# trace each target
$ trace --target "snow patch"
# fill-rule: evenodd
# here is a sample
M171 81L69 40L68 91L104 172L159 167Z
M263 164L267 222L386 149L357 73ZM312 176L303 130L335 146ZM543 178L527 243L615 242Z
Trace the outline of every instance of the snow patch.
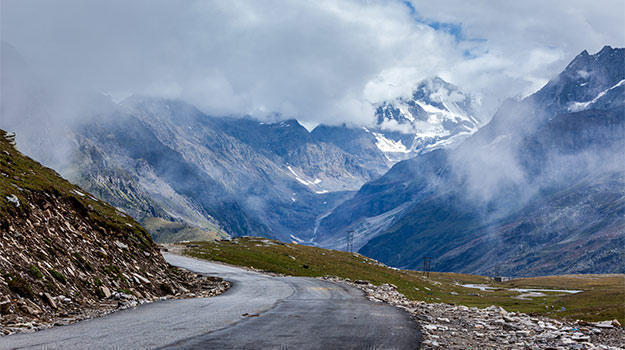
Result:
M308 180L299 175L290 165L287 165L287 168L296 180L302 184L312 189L318 188L318 186L322 181L321 179L317 178L316 178L312 180ZM324 190L314 190L315 193L318 194L328 193L330 191ZM291 200L295 201L293 198Z
M290 238L294 240L297 244L298 243L304 242L305 241L299 238L300 237L295 236L292 234L290 234Z
M587 109L588 107L596 102L607 93L612 90L620 86L621 86L625 85L625 79L623 79L613 86L601 92L593 99L589 101L585 102L574 102L567 108L571 112L578 112Z
M395 141L387 138L383 135L379 133L372 132L376 139L376 145L381 152L388 153L408 153L410 152L401 141Z
M399 108L401 114L407 119L412 122L416 121L415 120L414 116L407 110L403 108L404 107L400 105L398 108Z
M313 181L309 181L304 179L297 174L290 165L287 165L288 170L290 171L297 181L301 183L306 186L311 186L316 184L317 183L321 182L322 181L318 179L316 179ZM317 181L318 180L318 182L314 182Z

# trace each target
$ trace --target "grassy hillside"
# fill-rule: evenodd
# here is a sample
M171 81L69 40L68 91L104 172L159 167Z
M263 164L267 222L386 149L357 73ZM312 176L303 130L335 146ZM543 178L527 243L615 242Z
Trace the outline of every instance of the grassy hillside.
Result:
M178 269L167 264L147 232L129 216L99 200L83 189L66 181L55 172L20 153L12 144L12 138L0 129L0 335L10 334L28 329L44 328L57 323L66 324L81 319L90 318L121 307L136 305L137 300L156 300L162 296L191 292L197 295L213 295L226 289L228 285L215 278L198 278L195 274ZM124 293L123 300L114 300L114 292Z
M81 213L88 217L91 221L102 227L115 232L123 232L129 235L130 239L139 244L145 249L151 249L152 241L148 233L130 217L122 213L111 206L99 200L87 193L79 187L68 182L52 169L43 166L32 159L23 155L19 152L5 140L6 131L0 129L0 177L0 215L5 217L27 215L32 209L30 205L26 205L30 200L29 196L33 193L47 193L62 198L80 209ZM19 200L20 206L18 206L8 200L14 196Z
M583 319L589 321L619 319L621 323L625 322L625 275L571 275L516 279L501 283L495 283L492 278L476 275L432 272L428 279L421 272L392 269L362 255L295 244L289 244L260 238L244 237L232 241L200 242L187 248L187 254L198 258L218 261L241 266L250 266L258 269L290 275L315 277L329 275L345 278L367 280L375 284L388 283L395 284L401 292L411 299L432 302L457 303L469 306L486 307L492 305L499 305L510 311L516 311L539 314L555 318ZM509 290L511 288L571 289L584 291L577 294L568 294L560 292L543 292L545 296L533 298L518 299L520 292ZM462 287L463 284L487 284L496 289L487 291Z
M150 233L154 241L158 242L169 243L178 242L188 240L211 240L229 237L228 235L215 226L208 227L204 229L187 223L170 221L157 217L148 217L140 221L142 226Z

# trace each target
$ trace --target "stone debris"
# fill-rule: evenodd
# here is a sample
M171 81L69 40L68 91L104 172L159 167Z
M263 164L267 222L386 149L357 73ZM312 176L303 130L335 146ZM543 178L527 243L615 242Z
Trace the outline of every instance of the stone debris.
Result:
M572 322L514 312L508 312L499 306L492 306L482 309L467 306L409 300L402 294L397 291L397 287L391 284L374 285L369 283L352 283L336 277L324 277L324 279L350 284L364 291L368 299L377 302L385 302L409 312L419 324L423 337L422 349L585 349L603 349L610 350L625 349L625 331L617 320L592 323L581 321Z
M21 332L29 332L58 325L62 325L155 301L174 298L208 297L222 293L229 287L230 283L214 277L200 275L168 265L147 233L134 225L120 225L125 221L135 222L121 216L111 217L112 213L94 212L79 199L57 191L28 191L20 192L20 200L14 195L5 196L9 203L0 217L0 336ZM12 160L0 154L0 158L7 162ZM82 191L84 201L90 201Z
M15 205L15 207L20 207L20 202L17 196L16 196L12 194L5 197L7 201Z
M110 298L112 294L111 293L110 289L105 286L102 286L99 288L101 292L105 299Z
M140 283L150 284L151 282L149 280L142 276L136 273L133 273L133 276L135 280L135 282Z
M9 132L5 134L4 137L8 142L11 146L15 147L16 145L16 134L13 132Z
M125 249L124 250L128 249L128 245L125 244L119 241L116 241L114 242L117 247L121 249Z
M17 295L14 299L5 296L0 299L0 337L16 333L31 332L57 326L71 324L81 320L103 316L119 310L132 308L152 302L173 299L182 299L200 297L209 297L221 294L230 287L230 283L219 279L209 278L180 270L187 285L193 287L194 293L181 286L179 291L172 290L172 294L157 296L150 294L138 296L119 291L112 292L105 285L99 288L104 298L98 301L92 300L75 300L64 295L52 296L48 293L42 293L41 298L45 303L43 307L28 299Z

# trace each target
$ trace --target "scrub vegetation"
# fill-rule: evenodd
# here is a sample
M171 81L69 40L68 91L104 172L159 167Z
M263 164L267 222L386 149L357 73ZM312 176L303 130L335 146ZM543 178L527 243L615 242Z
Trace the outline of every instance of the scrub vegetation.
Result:
M483 308L492 305L500 306L509 311L515 311L546 316L554 318L577 319L592 321L618 319L621 323L625 323L625 275L619 274L595 275L565 275L515 279L504 282L495 282L493 278L484 276L441 272L430 272L428 277L419 271L403 270L394 269L359 254L319 248L291 243L284 243L263 238L243 237L228 241L200 242L186 245L186 254L198 258L222 262L286 275L311 277L336 276L353 280L367 280L374 284L391 283L397 286L399 291L411 300L420 300L432 303L452 303ZM533 297L524 297L522 292L510 290L514 288L537 289L582 290L576 294L553 291L540 292L543 296ZM461 286L469 284L487 285L493 289L483 290Z

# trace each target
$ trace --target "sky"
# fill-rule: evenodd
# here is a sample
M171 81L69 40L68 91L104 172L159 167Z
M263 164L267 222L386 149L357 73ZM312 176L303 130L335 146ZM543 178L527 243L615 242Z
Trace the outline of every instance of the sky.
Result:
M563 69L569 61L586 48L592 54L606 45L625 47L625 1L619 0L432 1L324 0L311 1L281 0L193 1L160 0L106 1L72 0L43 1L23 0L1 0L0 5L0 38L15 48L38 75L57 84L106 93L118 101L133 94L182 99L213 115L248 115L267 120L279 115L285 118L296 118L306 125L347 123L360 125L372 123L375 103L407 95L421 79L439 76L480 98L482 118L488 118L504 99L522 97L538 89Z

